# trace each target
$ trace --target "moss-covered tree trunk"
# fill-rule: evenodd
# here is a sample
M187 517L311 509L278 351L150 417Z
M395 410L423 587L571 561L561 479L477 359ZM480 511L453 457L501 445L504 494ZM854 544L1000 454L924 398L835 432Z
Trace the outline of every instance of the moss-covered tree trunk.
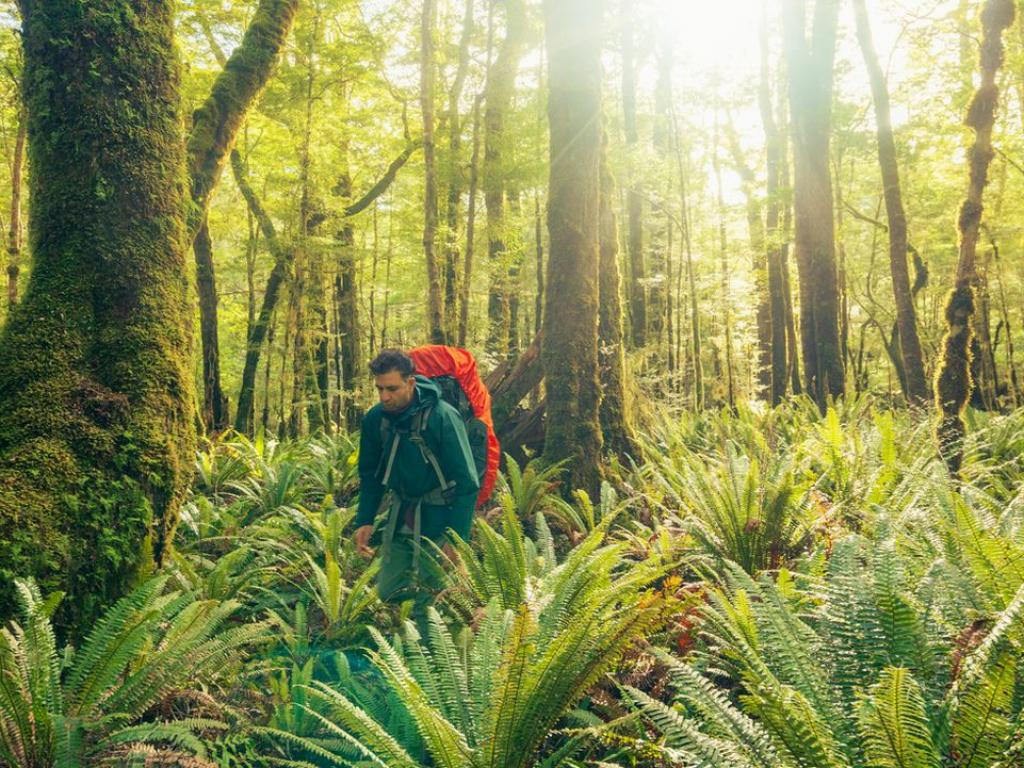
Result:
M30 166L30 240L34 263L26 293L0 339L0 542L0 615L10 614L13 576L34 575L47 591L58 588L69 593L61 608L62 624L86 630L102 606L125 590L142 568L162 559L176 523L178 506L189 482L194 444L190 322L186 266L186 165L178 94L179 72L170 4L113 0L69 3L64 0L33 0L24 4L23 35Z
M212 241L205 217L193 243L196 269L196 283L199 302L203 389L202 420L207 430L211 432L222 430L229 424L228 401L222 389L219 362L218 307Z
M505 36L487 76L484 109L484 154L482 170L482 184L486 208L486 224L489 266L491 271L488 304L488 351L499 359L509 355L511 323L510 297L512 260L520 256L509 252L506 215L506 176L508 172L510 135L506 127L506 116L511 104L519 63L525 48L528 25L524 0L510 0L505 3Z
M906 396L914 404L923 404L928 396L924 367L909 276L907 222L902 200L897 157L891 119L888 88L876 53L864 0L854 0L857 35L871 84L877 126L878 150L888 222L890 253L890 268L892 279L899 337Z
M789 79L789 95L794 156L795 253L800 280L800 330L806 389L823 409L829 396L841 396L845 388L845 377L839 329L839 308L840 298L836 259L832 181L829 151L834 60L839 0L815 0L810 39L805 35L807 0L783 0L783 24Z
M983 194L987 181L988 168L993 156L992 135L998 98L996 75L1003 62L1004 54L1002 34L1012 23L1015 9L1012 0L987 0L981 13L982 35L980 62L981 82L969 106L965 123L975 131L975 140L968 153L969 166L967 195L960 208L958 223L960 242L955 286L948 297L945 309L947 327L942 346L942 354L935 380L935 399L941 415L937 430L938 449L951 474L959 473L963 457L963 441L966 431L963 413L971 394L971 357L972 321L974 313L974 285L977 279L976 252L983 209Z
M8 282L7 301L8 311L12 311L18 300L18 282L20 271L22 236L21 200L22 196L22 174L24 162L24 151L27 135L27 118L23 106L18 113L18 124L13 156L11 160L11 196L7 246L7 272Z
M598 266L601 130L601 51L603 4L602 0L544 0L544 11L549 69L548 111L550 136L550 162L548 220L550 250L542 348L542 359L547 385L547 425L544 456L549 463L569 459L567 471L570 485L596 494L599 485L602 438L599 421L600 393L598 378Z
M600 410L600 422L605 449L621 457L631 456L636 459L641 458L632 428L632 412L627 377L623 320L621 275L619 266L617 221L611 204L615 189L614 180L607 164L607 136L603 138L600 171L599 308L599 324L598 328L600 377L602 388Z

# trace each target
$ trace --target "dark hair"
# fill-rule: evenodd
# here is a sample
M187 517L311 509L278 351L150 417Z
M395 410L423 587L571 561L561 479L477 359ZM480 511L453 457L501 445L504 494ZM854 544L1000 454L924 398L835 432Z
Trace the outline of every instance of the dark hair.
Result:
M404 378L412 377L416 371L415 364L411 357L400 349L383 349L369 364L371 373L375 376L397 370Z

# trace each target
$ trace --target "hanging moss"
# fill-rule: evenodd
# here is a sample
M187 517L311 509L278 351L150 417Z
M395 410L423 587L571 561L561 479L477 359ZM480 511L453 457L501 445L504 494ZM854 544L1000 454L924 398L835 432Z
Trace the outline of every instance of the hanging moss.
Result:
M125 591L141 572L163 559L191 473L194 442L190 317L185 263L185 158L178 104L179 70L173 39L173 16L169 5L109 0L33 0L24 18L25 88L29 118L31 220L29 230L34 266L23 302L6 325L0 344L0 537L0 615L10 615L11 577L32 574L45 589L67 591L57 622L78 632L87 631L102 605Z

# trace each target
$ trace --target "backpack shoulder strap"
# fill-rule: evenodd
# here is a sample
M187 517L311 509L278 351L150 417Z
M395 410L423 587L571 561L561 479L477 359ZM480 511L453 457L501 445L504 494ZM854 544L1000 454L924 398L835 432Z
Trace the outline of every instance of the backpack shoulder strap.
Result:
M437 477L441 491L447 490L455 484L447 481L436 455L427 442L424 437L428 422L433 410L433 405L415 414L413 424L408 437L420 450L425 462L430 464Z

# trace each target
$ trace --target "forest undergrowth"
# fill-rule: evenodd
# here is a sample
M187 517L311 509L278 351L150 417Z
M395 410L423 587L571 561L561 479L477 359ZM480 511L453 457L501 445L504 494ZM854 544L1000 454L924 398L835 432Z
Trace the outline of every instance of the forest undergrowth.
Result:
M492 502L479 514L471 541L459 543L449 583L423 627L378 602L373 586L376 565L358 556L351 541L356 483L356 442L348 434L290 442L225 435L197 453L195 485L178 527L172 564L110 608L77 649L65 646L49 622L61 595L42 595L32 582L20 582L21 617L0 633L0 766L445 766L451 768L589 766L788 766L953 766L999 768L1024 765L1024 680L1019 662L1024 641L1024 410L1001 416L973 413L961 479L951 480L935 452L930 415L887 410L867 398L847 401L821 415L814 403L683 416L647 431L644 463L609 461L599 499L559 487L560 467L507 464Z

